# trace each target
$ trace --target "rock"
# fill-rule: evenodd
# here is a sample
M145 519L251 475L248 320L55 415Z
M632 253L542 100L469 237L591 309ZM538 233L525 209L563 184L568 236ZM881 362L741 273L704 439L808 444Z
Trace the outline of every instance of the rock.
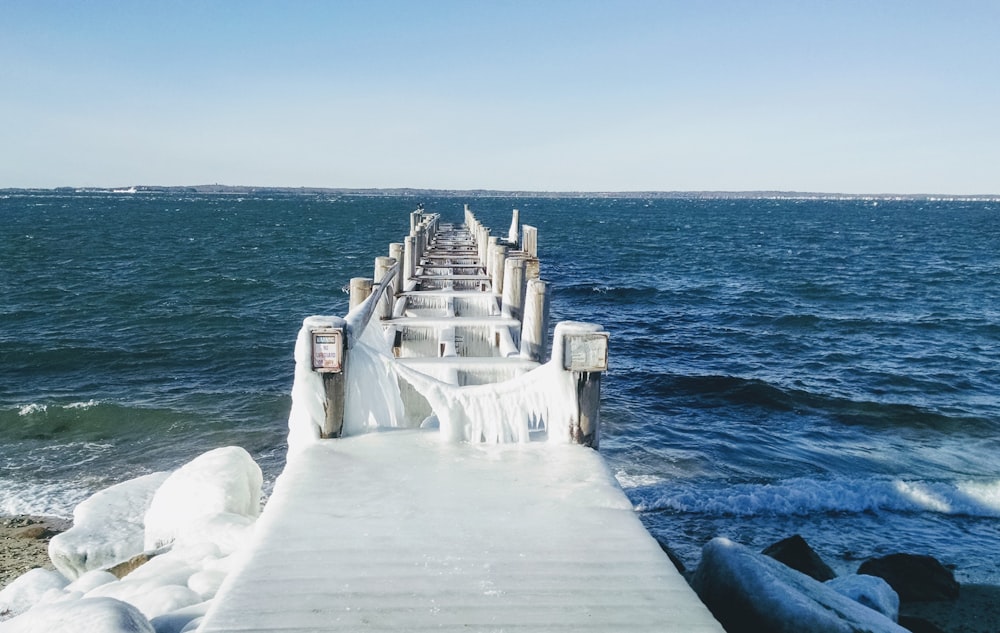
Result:
M814 551L800 535L794 535L771 545L765 549L762 553L780 562L821 582L833 579L837 576L832 570Z
M39 540L51 535L52 533L46 525L42 524L35 524L16 529L12 534L13 538L35 540Z
M726 539L718 538L711 541L703 548L702 559L692 579L692 586L728 633L755 633L761 631L780 633L906 633L905 629L883 615L839 594L822 583L775 560Z
M894 621L898 621L899 615L899 596L884 579L875 576L861 575L849 575L829 580L824 584L841 594L881 613Z
M960 587L952 572L931 556L899 553L865 561L859 568L858 573L880 577L887 581L897 593L901 602L937 601L958 599Z

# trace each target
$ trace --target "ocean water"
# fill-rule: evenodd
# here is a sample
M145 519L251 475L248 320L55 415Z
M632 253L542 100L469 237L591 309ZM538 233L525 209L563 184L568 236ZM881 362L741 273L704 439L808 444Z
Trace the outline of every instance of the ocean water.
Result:
M512 207L538 229L543 277L553 284L552 318L602 323L611 333L611 369L603 381L602 451L648 528L693 566L705 541L720 534L757 548L798 532L838 571L851 572L865 558L897 551L933 554L953 567L962 582L1000 582L1000 215L1000 201L536 198L446 198L54 192L0 192L0 513L70 514L75 504L96 490L137 475L172 468L211 448L235 443L250 450L271 482L283 466L296 334L305 315L346 313L348 279L372 274L373 260L408 231L408 213L418 202L458 223L466 201L486 224L505 235Z

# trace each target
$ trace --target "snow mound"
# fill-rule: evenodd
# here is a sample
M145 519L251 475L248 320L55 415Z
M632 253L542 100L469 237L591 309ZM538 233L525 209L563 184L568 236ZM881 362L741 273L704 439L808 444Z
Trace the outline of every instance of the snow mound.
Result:
M145 517L145 549L155 550L172 543L187 526L221 513L231 513L254 519L259 515L263 476L260 468L245 450L239 447L223 447L201 455L171 474L156 491Z
M66 601L40 605L20 616L3 624L3 633L155 633L153 626L134 606L111 598L85 598L85 599Z
M77 579L88 571L107 568L128 560L144 551L144 517L156 491L167 478L169 473L161 472L144 476L115 485L96 493L78 505L74 510L74 524L72 528L52 538L49 545L49 556L57 570L71 580Z

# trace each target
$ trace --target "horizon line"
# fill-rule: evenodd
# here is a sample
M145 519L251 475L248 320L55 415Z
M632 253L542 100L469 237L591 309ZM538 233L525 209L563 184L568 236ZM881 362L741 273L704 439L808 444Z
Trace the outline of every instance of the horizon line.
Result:
M457 197L461 195L507 197L677 197L729 198L756 197L871 199L915 199L1000 200L1000 193L953 194L939 193L851 193L771 189L746 190L554 190L504 189L473 188L469 189L417 187L335 187L244 185L225 185L216 183L196 185L130 185L110 187L97 186L15 187L0 187L0 192L102 192L127 194L184 192L205 194L271 193L335 193L345 195L435 195L441 197Z

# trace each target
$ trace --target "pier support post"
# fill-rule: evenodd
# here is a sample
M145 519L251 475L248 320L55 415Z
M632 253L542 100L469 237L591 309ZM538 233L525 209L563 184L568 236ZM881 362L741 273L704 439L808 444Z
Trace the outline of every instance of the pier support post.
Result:
M503 313L515 319L521 320L523 316L525 276L525 260L521 257L509 257L505 259L502 298L501 304Z
M508 250L506 246L497 244L493 251L493 260L491 276L491 280L494 294L502 295L505 281L504 277L505 269L505 262Z
M564 370L571 373L575 387L576 405L574 410L575 416L570 421L569 435L572 442L598 449L600 434L600 387L602 373L608 369L608 333L599 325L587 323L569 322L560 322L555 329L553 351L553 358L558 360Z
M312 369L322 377L324 396L324 419L319 433L322 438L336 438L341 436L343 430L346 395L346 379L345 372L347 364L346 321L340 318L323 317L323 322L311 328L311 347Z
M495 236L490 236L487 241L487 247L485 259L483 263L486 269L486 274L492 278L495 253L499 239Z
M524 316L522 326L520 348L520 356L540 363L545 353L549 311L549 288L547 282L535 279L527 281L525 295Z
M507 239L512 248L517 248L518 242L520 225L519 218L519 210L515 208L512 213L512 220Z
M352 278L350 282L350 298L349 309L353 310L371 295L373 287L373 279L369 278L362 278Z
M403 279L400 287L407 281L415 277L416 271L416 265L418 258L416 251L416 238L413 236L408 236L404 239L403 270Z
M375 258L374 280L376 284L388 283L387 287L379 301L377 312L378 318L385 319L390 317L394 300L396 284L396 280L386 280L385 278L389 271L396 262L393 258L384 256Z
M522 225L522 250L529 256L536 259L538 255L537 248L537 228L529 225Z

